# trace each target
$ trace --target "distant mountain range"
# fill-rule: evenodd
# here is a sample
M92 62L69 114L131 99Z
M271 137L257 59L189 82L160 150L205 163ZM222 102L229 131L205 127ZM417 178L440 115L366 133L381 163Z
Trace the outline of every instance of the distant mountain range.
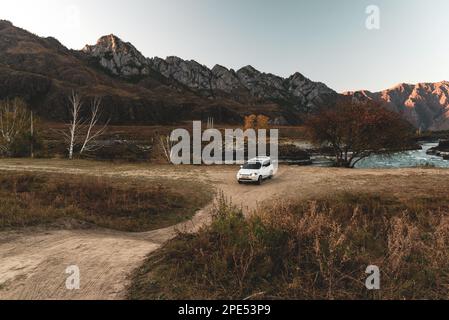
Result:
M347 92L346 95L352 95L355 99L363 101L367 100L371 100L379 102L389 109L393 111L401 113L406 119L416 127L425 130L449 130L449 82L444 81L436 83L422 83L414 85L410 84L400 84L390 89L375 93L367 91Z
M322 106L332 106L340 95L322 83L311 81L298 72L286 79L272 74L260 72L251 66L247 66L237 71L218 65L211 69L193 60L188 61L177 57L169 57L165 59L145 57L131 44L113 35L104 36L94 45L88 45L80 51L69 50L53 38L41 38L25 30L13 26L10 22L0 20L0 98L23 96L42 117L53 120L67 119L67 97L71 90L76 90L86 97L102 96L105 113L115 124L160 124L214 117L216 122L239 123L244 115L255 113L265 114L278 124L300 124L304 116ZM390 109L401 113L413 124L424 129L449 129L448 81L435 84L403 85L378 93L364 91L344 93L360 100L377 100Z

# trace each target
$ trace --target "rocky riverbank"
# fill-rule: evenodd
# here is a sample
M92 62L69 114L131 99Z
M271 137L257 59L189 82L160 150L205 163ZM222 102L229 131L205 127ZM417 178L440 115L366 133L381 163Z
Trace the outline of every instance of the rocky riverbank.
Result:
M443 140L439 142L438 146L435 147L428 150L427 153L427 154L432 155L443 157L444 160L449 160L449 140Z

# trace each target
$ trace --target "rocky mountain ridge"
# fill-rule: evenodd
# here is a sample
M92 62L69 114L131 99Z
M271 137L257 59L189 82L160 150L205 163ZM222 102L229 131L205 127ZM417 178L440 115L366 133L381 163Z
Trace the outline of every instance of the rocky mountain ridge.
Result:
M81 52L96 58L102 66L114 74L123 77L147 76L151 70L160 74L167 79L171 79L208 98L226 97L238 101L263 100L275 101L287 105L297 112L309 112L337 97L337 93L322 83L314 82L297 73L286 79L272 74L261 72L249 65L236 71L217 64L211 69L193 60L186 60L173 56L162 59L158 57L152 58L146 58L131 44L123 41L115 35L109 35L99 39L96 45L87 45Z
M380 103L390 110L400 113L417 128L424 130L449 130L449 81L436 82L438 83L401 84L389 89L379 92L362 91L350 92L344 94L352 96L358 100L372 100Z

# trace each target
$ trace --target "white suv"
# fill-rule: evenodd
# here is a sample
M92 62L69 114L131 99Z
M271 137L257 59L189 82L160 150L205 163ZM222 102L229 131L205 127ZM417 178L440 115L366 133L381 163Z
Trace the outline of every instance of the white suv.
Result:
M272 162L269 157L259 157L250 160L244 165L241 168L237 175L237 179L240 184L247 182L251 182L255 183L262 184L263 180L267 179L271 179L274 175L274 167Z

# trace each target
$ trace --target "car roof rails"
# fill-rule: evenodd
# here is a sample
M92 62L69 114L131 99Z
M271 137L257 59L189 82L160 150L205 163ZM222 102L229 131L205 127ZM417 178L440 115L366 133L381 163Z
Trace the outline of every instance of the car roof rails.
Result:
M271 158L269 157L255 157L257 158L253 158L249 160L248 159L248 163L262 163L266 161L271 161Z

